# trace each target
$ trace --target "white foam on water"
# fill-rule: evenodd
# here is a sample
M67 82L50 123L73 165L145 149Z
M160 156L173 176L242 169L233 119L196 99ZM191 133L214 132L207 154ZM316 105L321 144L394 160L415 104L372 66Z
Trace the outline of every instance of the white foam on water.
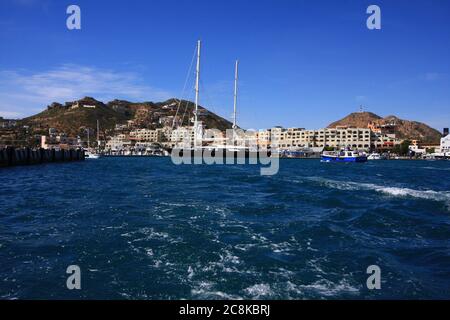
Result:
M214 288L215 284L211 282L205 281L201 281L195 287L191 289L191 295L197 298L197 297L201 299L211 299L234 300L242 300L243 298L239 296L226 293L218 290L214 290Z
M322 269L321 264L322 262L326 262L327 259L325 258L316 258L318 259L314 259L307 261L307 265L314 270L315 273L318 274L326 275L326 272Z
M220 254L219 252L219 260L215 261L211 261L205 265L198 265L198 268L205 272L213 272L214 274L227 273L243 273L246 271L241 266L242 262L240 261L239 257L235 255L228 249L224 248Z
M239 264L241 263L240 258L232 254L229 250L225 250L225 254L224 255L220 254L220 262L224 263Z
M195 273L192 267L190 265L188 268L188 279L192 279L192 278L195 274Z
M253 298L258 299L272 296L274 293L271 288L269 284L265 284L264 283L260 284L256 284L245 289L243 290L248 294Z
M163 263L163 261L159 259L155 259L153 264L152 266L156 268L160 268Z
M326 187L334 189L344 190L349 191L358 190L359 188L357 183L327 179L319 177L310 177L306 179L310 181L316 182Z
M446 168L432 167L421 167L422 169L433 170L448 171L450 171L450 168Z
M300 285L290 284L290 289L302 294L309 293L314 293L318 294L322 296L330 297L337 296L344 294L358 295L360 291L358 288L349 284L347 280L343 279L337 283L324 279L321 279L311 284L305 285Z
M431 200L441 202L445 202L450 210L450 191L419 190L412 189L403 187L398 187L382 186L374 184L366 183L351 182L347 182L332 180L316 177L310 177L309 180L321 183L327 187L342 190L352 191L353 190L371 190L391 196L398 197L410 197L427 200Z
M252 243L248 244L247 243L245 244L238 244L234 246L235 249L245 252L249 251L250 249L256 247L256 244L250 244Z
M275 253L288 253L294 249L290 243L288 242L282 242L280 243L271 243L269 246L271 250Z

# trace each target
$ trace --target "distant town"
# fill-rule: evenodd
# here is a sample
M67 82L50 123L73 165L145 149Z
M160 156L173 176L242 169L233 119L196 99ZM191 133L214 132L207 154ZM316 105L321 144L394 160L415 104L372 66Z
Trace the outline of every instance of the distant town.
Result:
M93 98L84 99L63 105L54 103L37 119L12 120L0 118L0 148L11 146L50 149L87 149L92 148L106 155L168 155L174 147L191 147L194 143L194 134L191 102L186 102L186 107L180 113L180 107L185 101L173 99L164 104L159 104L156 112L150 104L138 106L121 103L103 105ZM375 152L397 157L431 158L448 157L450 152L450 139L448 128L444 128L436 140L435 130L421 124L434 134L433 138L426 137L423 141L417 132L424 132L423 128L411 129L412 123L395 117L382 118L361 110L326 128L311 130L304 128L284 128L279 126L255 131L238 130L236 137L237 145L246 145L250 143L258 149L266 149L277 150L281 155L289 157L317 157L324 151L337 150L345 148L368 152ZM231 128L229 122L203 108L198 111L202 130L215 129L215 135L203 135L202 145L214 147L227 145L225 130ZM72 117L80 124L78 135L62 130L60 124L61 115ZM118 119L105 120L104 113L109 110L114 113L131 114L130 119L117 123ZM91 125L82 125L83 118L74 118L81 113L88 118ZM56 127L41 125L52 116ZM410 137L406 136L403 129L408 126ZM213 126L218 123L219 128Z

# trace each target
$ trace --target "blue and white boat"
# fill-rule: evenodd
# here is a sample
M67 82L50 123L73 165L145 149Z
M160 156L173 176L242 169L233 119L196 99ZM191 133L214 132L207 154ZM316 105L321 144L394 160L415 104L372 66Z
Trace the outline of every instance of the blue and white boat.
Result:
M355 151L341 150L343 151L335 152L336 151L330 152L323 152L321 158L323 163L324 162L366 162L368 159L366 155Z

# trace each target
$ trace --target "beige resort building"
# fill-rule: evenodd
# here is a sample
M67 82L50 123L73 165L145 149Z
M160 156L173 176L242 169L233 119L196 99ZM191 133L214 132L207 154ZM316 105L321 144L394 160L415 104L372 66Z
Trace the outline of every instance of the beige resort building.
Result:
M137 129L130 132L130 140L141 142L145 142L156 143L164 141L165 135L166 137L166 133L167 129L159 128L154 130L150 129Z
M349 147L353 149L366 150L372 149L389 150L400 141L395 138L395 134L384 134L374 131L369 128L340 127L315 130L309 130L302 128L292 128L274 127L274 128L256 131L241 132L236 138L246 145L257 146L262 149L272 147L287 150L295 150L305 148L322 148L329 147L337 149ZM129 136L119 135L113 138L109 141L107 146L111 149L120 149L120 145L128 145L133 142L150 143L159 143L166 147L172 148L176 146L181 147L186 147L194 145L194 132L193 127L180 127L173 129L166 127L157 129L137 129L130 132ZM226 139L223 133L219 136L215 133L211 136L204 136L203 143L209 145L213 145L220 146L226 144ZM202 132L206 134L202 126Z
M294 149L308 147L330 147L339 148L348 147L360 149L370 149L372 138L371 130L364 128L349 128L345 127L329 128L317 130L307 130L303 128L289 128L275 127L267 130L262 130L257 133L258 145L262 147L270 145L277 146L282 149Z

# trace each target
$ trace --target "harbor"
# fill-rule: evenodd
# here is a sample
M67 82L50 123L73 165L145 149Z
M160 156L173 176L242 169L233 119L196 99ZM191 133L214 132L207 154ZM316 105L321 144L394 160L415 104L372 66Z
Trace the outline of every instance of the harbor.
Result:
M68 138L66 134L53 128L49 129L49 137L41 136L41 148L58 148L60 144L69 144L69 148L86 148L86 158L93 159L104 157L169 156L173 150L182 149L186 152L199 150L216 153L223 151L244 151L244 155L250 152L263 152L282 158L313 159L321 159L325 162L335 161L340 162L364 162L368 160L407 159L422 159L431 160L448 159L450 155L450 141L448 128L443 129L442 134L426 125L403 120L393 116L382 118L370 112L366 112L362 105L359 110L325 128L317 130L310 130L300 127L285 128L281 126L275 126L269 129L247 130L238 127L238 99L239 61L235 60L233 94L233 108L232 123L224 122L224 128L214 127L207 123L208 116L212 116L211 112L200 106L201 90L200 86L201 54L202 42L198 40L192 62L196 61L194 85L195 99L192 103L182 98L169 101L162 104L159 111L151 115L147 107L139 106L134 120L129 120L126 124L116 123L113 130L100 130L100 122L96 118L96 129L92 129L86 124L83 129L87 135L87 144L80 138ZM124 107L115 102L106 106L92 98L87 97L79 101L66 103L65 107L54 103L48 108L53 111L60 109L78 110L83 109L87 111L112 107L113 110L123 110ZM411 133L411 126L416 126L417 136L405 137L405 125ZM91 130L97 136L97 140L93 145L90 141ZM151 124L142 122L141 116L152 120ZM365 119L366 125L355 125L362 122L356 119ZM430 136L424 136L425 131Z
M450 86L450 46L449 1L352 1L236 0L112 1L0 0L0 38L5 47L0 56L0 301L17 308L17 301L105 301L129 315L121 300L139 301L150 315L178 319L288 319L310 308L312 312L343 306L346 317L352 312L346 302L368 304L377 310L377 301L406 300L429 300L450 300ZM71 308L85 314L82 308Z

